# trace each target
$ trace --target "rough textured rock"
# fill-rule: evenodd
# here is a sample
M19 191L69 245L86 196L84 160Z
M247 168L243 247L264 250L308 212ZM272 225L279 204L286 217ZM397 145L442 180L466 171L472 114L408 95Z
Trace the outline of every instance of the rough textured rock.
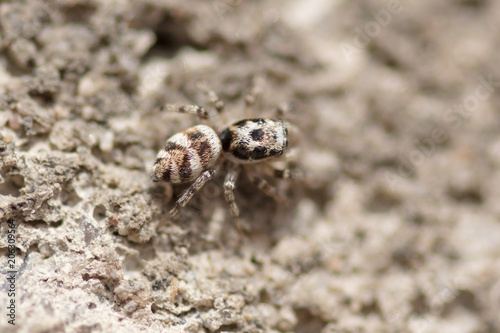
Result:
M348 0L238 1L29 0L0 2L0 290L0 332L454 332L487 333L500 331L500 215L499 66L498 1L410 1ZM200 122L194 116L156 111L163 103L211 104L197 86L204 82L225 101L225 111L216 123L220 126L249 116L245 109L245 98L256 82L262 82L262 91L250 117L268 117L279 104L291 103L294 109L286 116L302 133L296 162L309 175L306 182L272 181L289 199L281 204L265 197L243 173L238 180L236 195L242 218L249 230L242 239L233 225L223 197L223 173L210 182L172 222L167 215L173 201L187 187L152 183L148 173L158 150L170 135ZM16 224L16 327L6 320L9 229L9 220Z

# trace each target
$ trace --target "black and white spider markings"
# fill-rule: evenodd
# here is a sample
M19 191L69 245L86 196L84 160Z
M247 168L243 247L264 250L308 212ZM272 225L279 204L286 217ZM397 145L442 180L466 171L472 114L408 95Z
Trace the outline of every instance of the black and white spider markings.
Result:
M193 182L190 186L179 198L169 213L169 219L173 218L189 201L215 174L219 168L222 160L226 160L226 175L224 183L224 190L225 198L229 205L231 214L239 229L239 211L235 202L234 193L235 183L241 169L245 169L249 178L266 194L279 200L278 190L265 180L256 176L255 166L265 167L273 176L284 179L298 179L298 174L287 167L282 170L274 168L266 162L285 156L289 142L289 124L278 118L285 112L284 108L277 108L276 113L276 119L253 118L240 120L224 128L217 133L214 129L206 125L199 125L189 128L170 137L163 148L159 152L151 170L151 178L154 182L163 181L170 182L174 184ZM205 108L194 105L174 105L168 104L160 109L166 111L196 114L202 119L207 119L209 114ZM213 91L201 87L207 95L218 113L223 111L224 105ZM255 88L246 98L247 108L252 108L257 92Z

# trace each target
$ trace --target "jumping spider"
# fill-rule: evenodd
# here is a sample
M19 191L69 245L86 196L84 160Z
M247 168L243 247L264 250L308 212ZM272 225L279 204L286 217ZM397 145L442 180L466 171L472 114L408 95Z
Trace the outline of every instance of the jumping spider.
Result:
M206 125L199 125L189 128L170 137L163 148L159 152L151 170L151 178L153 182L164 181L176 184L193 182L190 186L179 198L169 213L169 219L173 218L189 201L216 173L222 160L225 160L227 174L224 183L224 190L225 198L229 205L231 214L237 226L241 230L239 222L239 211L234 199L234 190L237 177L242 168L246 169L248 177L266 194L280 200L278 190L262 178L258 178L254 169L256 165L264 167L271 171L273 176L283 179L298 179L300 173L287 168L279 170L266 163L283 156L289 144L289 133L290 124L278 118L284 113L286 108L281 107L276 110L276 119L252 118L237 121L217 132L212 128ZM205 108L195 105L177 105L167 104L160 109L166 111L196 114L202 119L209 119L209 114ZM201 87L207 95L218 113L223 111L224 105L213 91ZM249 110L255 101L257 90L255 89L246 97L246 105Z

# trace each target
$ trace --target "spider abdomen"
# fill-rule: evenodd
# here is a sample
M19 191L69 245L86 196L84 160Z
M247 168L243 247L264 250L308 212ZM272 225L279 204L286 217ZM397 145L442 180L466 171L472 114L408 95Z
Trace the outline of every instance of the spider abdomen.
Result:
M221 143L215 131L210 127L203 125L198 125L176 134L169 138L164 148L159 151L151 172L152 181L165 181L173 183L183 183L192 181L199 177L202 172L214 165L220 156L221 148Z
M220 140L222 144L222 148L226 158L240 164L256 163L269 158L281 156L288 145L288 132L284 123L279 120L257 118L255 119L245 119L232 124L223 130L220 135Z

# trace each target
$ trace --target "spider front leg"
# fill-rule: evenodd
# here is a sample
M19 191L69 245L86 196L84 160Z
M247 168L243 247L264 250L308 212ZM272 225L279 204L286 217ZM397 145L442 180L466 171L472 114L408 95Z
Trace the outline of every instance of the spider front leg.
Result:
M284 103L275 108L273 112L273 118L277 119L281 119L286 117L291 113L292 109L292 104L290 103Z
M217 170L207 170L200 175L181 196L176 202L174 207L170 210L169 215L169 220L176 216L180 209L186 205L190 201L194 194L198 192L215 174Z
M266 180L262 178L256 176L254 171L249 168L247 170L247 174L251 182L255 184L259 189L267 195L271 197L276 201L278 202L282 202L286 201L286 198L282 195L281 195L276 187L272 185Z
M246 95L245 100L245 113L246 117L251 117L252 114L259 95L260 95L262 91L262 87L264 83L264 79L260 76L256 76L255 78L254 76L252 83L252 87L249 93Z
M181 105L171 104L167 104L162 106L158 107L157 111L160 112L177 112L182 113L195 114L201 119L208 119L208 113L206 109L200 106L194 105Z
M304 171L296 167L291 168L290 166L285 167L287 168L281 169L271 167L272 172L274 177L281 179L288 180L299 181L299 182L304 180L305 176Z
M239 168L233 168L228 171L224 183L224 190L225 198L229 206L231 215L240 234L243 229L239 219L239 210L236 204L234 195L235 183L240 170Z

